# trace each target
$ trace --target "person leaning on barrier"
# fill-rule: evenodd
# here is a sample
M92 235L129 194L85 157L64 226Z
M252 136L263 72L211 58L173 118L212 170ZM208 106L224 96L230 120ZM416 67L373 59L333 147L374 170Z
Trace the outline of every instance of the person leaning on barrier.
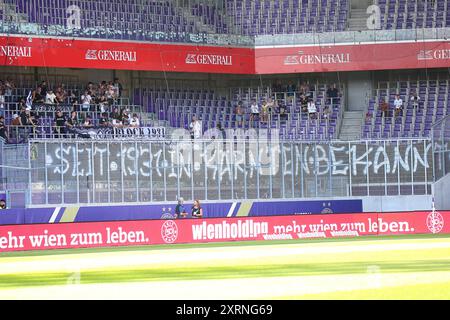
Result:
M178 200L178 203L175 209L175 218L183 218L187 217L187 213L184 206L184 200L181 196Z

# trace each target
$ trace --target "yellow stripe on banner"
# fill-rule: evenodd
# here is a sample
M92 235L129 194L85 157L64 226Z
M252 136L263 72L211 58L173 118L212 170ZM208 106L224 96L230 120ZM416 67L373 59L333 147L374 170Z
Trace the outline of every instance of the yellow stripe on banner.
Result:
M74 222L80 207L67 207L65 210L63 215L60 220L60 223L69 222Z
M241 217L248 216L251 208L253 204L253 201L242 201L239 209L236 215L237 217Z

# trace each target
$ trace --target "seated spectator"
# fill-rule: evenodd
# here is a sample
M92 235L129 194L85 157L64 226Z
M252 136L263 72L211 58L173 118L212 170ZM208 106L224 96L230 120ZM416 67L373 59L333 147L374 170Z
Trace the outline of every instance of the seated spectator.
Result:
M419 108L420 97L416 94L418 93L414 92L411 97L410 100L414 109L416 110L420 109Z
M325 119L329 119L331 117L332 111L330 106L328 105L326 105L322 112L324 120Z
M54 121L55 131L54 129L55 137L58 138L62 138L66 132L66 122L67 122L66 118L60 109L56 112L56 116Z
M129 126L131 121L131 115L129 114L130 110L128 109L122 109L122 113L121 120L124 126Z
M1 114L0 116L0 138L2 138L6 141L4 142L8 142L7 134L6 133L6 129L5 125L4 118Z
M45 98L45 103L48 104L55 104L56 100L56 96L53 92L52 90L48 90Z
M303 113L307 113L308 111L308 101L307 97L303 94L301 94L300 99L300 101L301 109Z
M291 80L287 86L286 89L287 93L287 97L288 101L292 101L294 98L296 89L296 85L294 84L292 80Z
M122 121L116 118L112 118L112 122L111 123L114 128L122 128L123 126L123 125Z
M140 121L138 115L135 113L134 113L130 121L130 127L136 127L134 128L140 127Z
M32 102L35 103L44 103L44 97L42 93L42 89L39 85L32 93Z
M90 116L86 116L86 117L82 124L82 127L86 129L93 128L94 126L92 120Z
M104 111L101 115L101 118L99 120L99 126L102 127L108 127L110 126L110 122L108 116L109 115L105 112Z
M310 118L316 118L317 114L317 109L315 104L313 100L311 99L310 99L307 106L308 113Z
M111 117L112 119L121 120L121 113L119 111L118 107L115 107L113 110L112 114L111 112Z
M395 116L401 115L399 114L401 113L403 106L403 101L398 94L395 97L394 103L395 111Z
M79 121L78 116L76 111L72 111L69 119L68 119L66 124L69 129L72 130L79 126Z
M389 106L385 99L382 99L380 106L380 110L381 110L383 118L384 117L388 117L389 115Z
M262 103L261 108L261 121L265 123L267 123L268 119L268 107L266 102L265 99Z
M18 114L13 114L12 118L11 125L15 126L19 126L21 125L20 118Z
M279 110L280 120L282 121L286 121L288 118L287 110L285 105L282 102L279 107L279 108L278 112Z
M372 117L372 113L368 111L365 116L365 121L367 124L371 123Z
M5 105L6 101L5 103L5 97L3 89L0 88L0 115L4 115Z
M7 209L6 205L6 201L4 199L0 199L0 210L4 210Z

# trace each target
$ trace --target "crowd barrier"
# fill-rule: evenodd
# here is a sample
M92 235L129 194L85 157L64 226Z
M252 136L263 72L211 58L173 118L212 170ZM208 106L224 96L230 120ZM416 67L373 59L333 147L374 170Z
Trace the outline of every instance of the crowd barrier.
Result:
M175 219L175 212L176 202L170 204L105 206L81 206L20 209L11 209L0 212L0 225L17 224L54 223L65 222L87 222L110 221L137 220L164 219ZM256 201L248 200L232 202L211 202L202 204L205 218L229 217L291 215L322 213L344 213L363 212L362 199L346 200L296 201ZM185 202L186 212L190 213L192 202Z

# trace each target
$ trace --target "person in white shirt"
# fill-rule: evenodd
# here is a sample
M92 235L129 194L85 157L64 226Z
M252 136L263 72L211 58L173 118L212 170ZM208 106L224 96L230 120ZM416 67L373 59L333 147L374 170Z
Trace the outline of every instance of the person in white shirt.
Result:
M414 108L414 109L418 109L419 105L420 97L416 94L418 93L414 92L411 97L410 100L411 101Z
M398 96L400 95L396 95L395 97L394 104L395 110L395 114L397 117L400 113L402 109L403 103L402 99Z
M47 104L55 104L56 95L54 94L52 90L50 90L46 93L45 102Z
M252 100L252 103L250 109L251 112L250 119L251 122L255 120L255 118L259 119L259 107L256 101L254 100Z
M89 91L85 91L84 96L83 94L81 98L82 106L82 110L85 111L89 111L91 102L92 101L92 97L91 96L88 92Z
M316 116L317 110L316 106L314 102L315 101L310 100L308 103L307 107L309 116L312 118Z
M190 129L191 135L191 139L198 139L201 137L201 133L202 129L200 122L196 119L196 116L192 116L192 121L189 127Z

